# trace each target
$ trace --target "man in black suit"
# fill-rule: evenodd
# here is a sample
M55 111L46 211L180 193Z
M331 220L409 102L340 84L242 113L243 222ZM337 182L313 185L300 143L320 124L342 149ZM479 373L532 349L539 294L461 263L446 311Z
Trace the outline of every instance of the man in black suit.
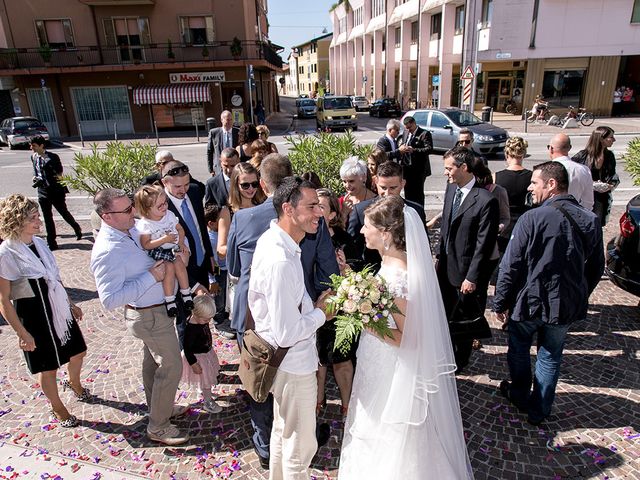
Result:
M211 175L215 175L221 171L220 160L220 155L225 148L235 148L238 144L238 129L233 126L233 120L231 111L226 110L221 113L221 127L217 127L210 130L209 133L207 148L207 161L208 169Z
M391 119L387 122L386 129L386 134L378 140L376 147L387 153L388 159L404 165L407 159L405 158L406 154L411 153L411 147L400 144L400 136L401 124L399 120L395 119Z
M424 207L424 184L427 177L431 175L431 170L429 158L429 154L432 150L433 146L432 136L430 132L419 127L413 117L407 116L403 121L405 128L405 132L403 136L403 144L411 148L411 152L405 155L407 162L404 168L404 176L406 183L404 190L406 199L414 202Z
M403 168L398 164L391 161L386 161L379 165L375 179L378 195L378 197L360 202L354 205L353 209L349 217L347 228L347 232L354 240L354 247L357 257L356 259L347 259L356 269L360 269L369 264L374 266L376 270L380 267L381 259L377 251L366 248L364 236L361 232L364 222L364 214L367 207L380 198L390 195L400 195L400 194L406 183L403 177ZM414 202L405 199L405 205L415 209L425 225L425 216L424 207Z
M56 209L62 217L73 229L77 240L81 240L82 234L81 228L67 208L65 199L68 189L60 183L59 179L63 172L63 167L58 154L46 151L45 146L46 142L42 136L36 136L31 141L30 147L33 152L31 159L34 172L33 187L37 189L39 202L42 212L47 235L47 240L50 250L58 249L56 238L56 229L51 208Z
M207 292L209 283L208 276L209 272L213 273L213 254L204 217L203 198L198 188L190 184L189 168L181 162L175 160L164 164L162 171L162 180L168 200L168 208L175 214L184 230L190 251L191 251L187 268L189 282L192 287L199 283Z
M210 177L207 181L205 187L205 198L204 196L205 205L214 204L221 207L226 206L228 200L230 185L230 177L234 168L239 162L239 156L238 151L230 147L224 149L220 156L221 174Z
M497 240L499 220L499 208L497 199L485 189L478 186L474 174L474 163L481 162L468 147L456 146L444 155L444 169L449 182L445 194L440 241L437 253L437 272L446 312L450 315L459 300L466 305L477 305L483 315L486 305L488 284L496 263L491 258ZM459 372L467 365L471 354L473 338L458 334L453 341L454 352Z

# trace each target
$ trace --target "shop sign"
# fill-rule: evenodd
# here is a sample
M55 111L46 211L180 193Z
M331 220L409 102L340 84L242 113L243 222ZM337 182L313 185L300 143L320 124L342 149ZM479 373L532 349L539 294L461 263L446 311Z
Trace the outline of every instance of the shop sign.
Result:
M192 72L170 73L169 75L170 83L192 83L215 82L225 82L225 71L219 72Z
M507 59L511 59L512 58L512 54L509 52L499 52L497 53L496 54L496 59L501 60Z

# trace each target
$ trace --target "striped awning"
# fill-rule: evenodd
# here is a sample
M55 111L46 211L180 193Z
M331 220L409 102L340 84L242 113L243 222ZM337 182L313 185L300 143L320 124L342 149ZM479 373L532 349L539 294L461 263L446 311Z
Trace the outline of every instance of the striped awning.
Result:
M210 83L192 83L188 84L171 84L143 86L135 87L133 91L133 98L134 104L140 105L145 104L183 104L188 103L211 102L210 87Z

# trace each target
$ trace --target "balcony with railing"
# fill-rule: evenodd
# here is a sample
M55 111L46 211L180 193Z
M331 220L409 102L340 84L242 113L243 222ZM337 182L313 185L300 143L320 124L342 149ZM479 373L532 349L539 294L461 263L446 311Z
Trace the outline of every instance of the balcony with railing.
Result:
M55 50L47 47L33 48L0 49L0 69L25 69L55 67L62 68L103 65L107 66L188 62L254 61L263 60L278 69L282 68L282 59L270 44L252 41L240 41L242 49L232 50L232 42L216 42L206 45L155 44L143 45L97 46L82 46Z

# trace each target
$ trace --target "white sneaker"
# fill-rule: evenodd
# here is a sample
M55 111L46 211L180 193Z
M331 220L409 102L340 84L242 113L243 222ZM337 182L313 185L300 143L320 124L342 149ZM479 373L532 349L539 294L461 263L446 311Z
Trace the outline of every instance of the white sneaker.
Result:
M202 409L205 410L210 413L220 413L223 409L224 408L220 405L214 400L207 400L209 401L204 401L203 404Z
M171 425L165 429L155 432L147 430L147 435L150 440L166 444L171 446L185 443L189 440L189 436L186 434L182 434L178 428L172 425Z

